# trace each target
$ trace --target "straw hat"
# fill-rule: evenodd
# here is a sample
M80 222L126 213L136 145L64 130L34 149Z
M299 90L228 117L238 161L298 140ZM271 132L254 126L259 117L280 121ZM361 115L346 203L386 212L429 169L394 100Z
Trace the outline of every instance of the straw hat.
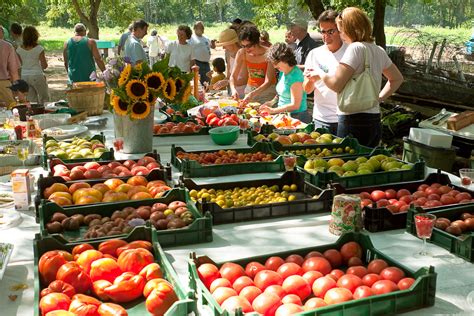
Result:
M233 44L238 42L238 37L236 32L232 29L226 29L219 34L218 40L216 44L216 46L221 46Z

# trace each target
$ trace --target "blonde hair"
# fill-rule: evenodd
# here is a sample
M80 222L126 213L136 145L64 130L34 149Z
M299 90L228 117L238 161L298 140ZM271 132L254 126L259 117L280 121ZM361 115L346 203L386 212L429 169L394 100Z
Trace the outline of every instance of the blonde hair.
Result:
M374 42L374 38L372 35L372 25L370 20L366 13L362 10L358 8L354 7L348 7L341 12L338 16L336 20L337 25L339 29L345 33L353 42Z

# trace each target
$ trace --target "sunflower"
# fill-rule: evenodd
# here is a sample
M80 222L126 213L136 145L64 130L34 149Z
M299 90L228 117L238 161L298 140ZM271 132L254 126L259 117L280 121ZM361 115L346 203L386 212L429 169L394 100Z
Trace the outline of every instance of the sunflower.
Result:
M165 83L165 80L162 74L158 72L151 72L144 77L144 79L149 89L153 91L153 92L157 92L162 88Z
M186 103L188 100L190 96L192 91L192 87L191 84L188 83L188 84L185 89L183 94L181 102L184 103Z
M151 107L149 103L145 101L141 100L138 100L131 104L131 118L134 119L143 119L147 117L151 110Z
M141 72L142 70L142 63L138 63L140 64L136 64L134 67L134 70L138 71L136 72Z
M179 95L181 92L184 87L185 89L185 81L183 79L179 78L178 77L175 81L176 91L176 95Z
M127 64L123 70L122 71L118 80L118 84L119 86L123 86L128 80L130 76L132 68L130 64Z
M147 99L148 95L148 90L146 85L143 81L135 79L131 79L126 85L126 92L128 96L132 99Z
M166 82L163 88L163 93L166 99L167 98L169 100L173 100L176 95L176 88L175 81L171 78L169 78Z
M111 103L113 107L114 113L118 114L116 115L124 116L127 114L128 110L128 103L120 99L121 98L117 96L113 96L111 99Z

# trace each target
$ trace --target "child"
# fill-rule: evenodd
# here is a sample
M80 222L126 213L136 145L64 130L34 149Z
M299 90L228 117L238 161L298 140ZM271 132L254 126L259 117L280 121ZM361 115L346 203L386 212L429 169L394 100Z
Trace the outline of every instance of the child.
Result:
M266 47L271 47L272 45L272 43L270 41L269 35L267 31L263 31L261 32L260 41L260 45Z
M214 88L214 84L222 80L226 79L226 77L225 73L226 67L225 62L223 58L216 58L212 61L213 71L208 72L208 76L211 80L210 81L210 90L218 90ZM225 87L224 87L219 90L224 90L227 88Z
M28 102L27 96L29 91L29 86L27 82L23 80L19 80L15 82L9 87L8 88L12 90L13 95L16 101L9 105L8 104L8 108L11 108L17 105L17 104L26 103Z

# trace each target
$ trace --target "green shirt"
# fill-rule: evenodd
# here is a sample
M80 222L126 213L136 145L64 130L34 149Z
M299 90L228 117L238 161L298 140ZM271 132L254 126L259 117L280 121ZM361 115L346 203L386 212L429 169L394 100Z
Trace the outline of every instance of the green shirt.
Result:
M278 102L278 107L280 107L291 103L291 87L294 83L299 82L303 83L304 79L303 72L295 65L292 70L287 74L280 72L280 77L278 82L276 86L276 91L279 97ZM306 111L307 107L307 99L306 92L303 91L303 93L299 109L292 112L293 113L297 113L301 112Z
M79 41L75 41L71 38L68 42L67 46L68 60L68 75L70 83L77 82L91 81L90 77L91 73L95 71L95 63L93 57L92 52L88 45L88 37L84 37Z

